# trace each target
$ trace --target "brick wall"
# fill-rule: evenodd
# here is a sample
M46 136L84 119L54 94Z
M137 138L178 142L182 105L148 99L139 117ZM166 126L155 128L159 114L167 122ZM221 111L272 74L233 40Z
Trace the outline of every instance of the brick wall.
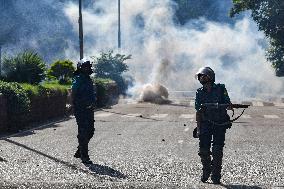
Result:
M30 117L30 121L34 122L43 121L54 118L64 116L66 112L66 108L67 96L65 95L62 96L60 95L56 96L48 97L42 97L44 98L35 97L31 98L31 106Z
M7 101L5 97L0 93L0 132L8 130L7 129Z

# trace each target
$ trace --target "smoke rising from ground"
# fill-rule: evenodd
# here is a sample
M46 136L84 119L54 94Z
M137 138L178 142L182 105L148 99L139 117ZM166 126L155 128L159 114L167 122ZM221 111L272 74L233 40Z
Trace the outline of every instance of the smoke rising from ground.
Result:
M159 83L170 90L195 90L201 85L194 79L194 75L201 66L210 66L216 71L216 82L225 83L233 99L244 99L248 97L258 97L262 94L273 93L276 97L283 88L283 81L275 76L274 71L266 60L265 55L266 39L262 32L258 32L256 24L249 17L245 16L232 20L227 16L232 0L218 0L214 1L208 0L201 1L197 0L189 0L186 6L192 6L192 11L198 10L198 15L182 25L177 24L175 12L177 5L173 0L121 0L121 7L122 50L118 52L132 55L133 59L127 62L130 69L129 74L135 78L135 86L128 91L135 97L139 97L138 91L147 83ZM0 40L4 53L17 52L30 47L40 53L48 63L59 58L78 59L78 1L70 0L62 0L58 1L52 0L0 0L1 18ZM85 39L85 52L86 56L96 55L101 51L117 49L117 0L84 0L85 8L83 12Z
M204 17L181 26L177 26L173 20L174 12L173 7L173 2L169 0L129 0L121 3L122 39L122 52L133 55L133 59L129 61L130 73L134 78L136 82L134 88L129 91L135 96L140 96L133 91L148 83L159 83L165 86L170 90L194 90L201 85L194 79L194 75L199 68L203 66L210 66L216 71L216 82L225 83L233 99L244 99L247 97L256 97L260 94L278 94L282 89L283 85L281 80L275 76L274 71L265 58L265 50L266 42L265 37L262 32L259 32L255 23L247 17L237 21L233 24L227 24L207 21ZM98 0L94 5L94 10L100 10L97 14L88 10L84 11L85 32L88 37L94 39L91 43L88 43L87 51L89 55L97 54L99 51L109 49L116 49L117 43L117 3L111 0ZM74 30L77 30L77 5L70 3L65 8L65 12L74 25Z
M159 104L171 103L170 102L168 99L169 94L167 88L159 84L155 83L156 84L146 84L141 88L139 89L141 90L136 92L141 95L139 96L140 101L145 102L149 102Z

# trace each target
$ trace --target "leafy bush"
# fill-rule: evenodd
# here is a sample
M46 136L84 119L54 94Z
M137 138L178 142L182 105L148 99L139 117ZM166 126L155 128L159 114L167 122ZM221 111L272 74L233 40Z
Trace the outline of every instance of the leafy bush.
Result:
M4 57L3 62L3 75L5 79L5 80L15 82L36 84L42 81L45 77L46 66L42 59L38 54L31 51L26 51L23 53L18 54L14 57Z
M131 55L127 55L129 56L119 54L113 55L113 51L110 51L106 53L101 53L99 57L92 57L92 60L93 58L95 63L94 66L94 72L97 78L103 78L107 79L108 78L116 82L118 86L119 90L120 93L125 94L127 87L126 83L122 76L123 72L124 72L128 71L128 67L125 63L126 60L131 59Z
M95 86L96 84L97 96L105 96L106 89L107 87L110 83L112 83L116 82L110 79L99 78L95 78L94 80Z
M24 84L20 84L22 87L26 92L30 98L35 96L40 97L48 97L58 95L62 95L60 96L66 95L68 91L67 90L71 87L67 85L61 85L57 83L53 82L55 83L49 82L51 83L44 83L40 85L33 85L25 83Z
M15 126L20 124L22 120L20 119L22 118L29 112L30 106L30 100L27 93L18 83L14 83L10 82L11 83L0 81L0 93L1 93L6 97L7 101L7 108L8 120L9 118L11 124L15 125Z
M60 84L71 84L71 79L73 75L74 70L75 72L75 67L73 66L73 62L72 62L69 60L59 60L55 62L54 62L49 69L47 73L48 78L60 80L59 81Z
M110 79L98 78L96 78L95 77L94 82L96 86L96 90L97 104L98 107L102 107L108 104L112 97L108 97L109 90L111 89L110 87L114 85L117 86L116 82ZM112 92L114 92L113 89Z

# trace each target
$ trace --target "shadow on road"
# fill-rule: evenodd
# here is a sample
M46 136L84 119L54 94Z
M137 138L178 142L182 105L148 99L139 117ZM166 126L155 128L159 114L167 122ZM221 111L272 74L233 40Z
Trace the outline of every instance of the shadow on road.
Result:
M227 189L262 189L262 187L256 186L241 185L233 185L227 184L229 185L222 184L220 185Z
M91 175L95 176L100 175L107 175L111 177L115 177L120 179L125 178L126 178L126 176L120 172L109 167L96 164L91 165L89 166L89 170L86 170L76 166L76 165L70 163L56 158L46 154L35 149L33 149L25 145L12 140L5 138L7 139L2 139L5 141L18 146L26 149L43 156L63 165L74 170L78 171Z
M112 177L120 178L121 179L125 179L126 177L125 175L118 171L111 168L110 167L97 164L93 164L89 166L89 170L96 174L101 175L106 175Z
M35 134L35 132L33 131L39 130L43 130L49 128L54 128L55 131L56 129L57 128L61 126L58 124L64 121L67 121L73 118L69 117L71 116L63 118L61 118L51 119L47 121L43 122L34 123L28 126L22 130L15 131L11 131L6 133L1 134L0 136L0 140L11 137L23 137Z

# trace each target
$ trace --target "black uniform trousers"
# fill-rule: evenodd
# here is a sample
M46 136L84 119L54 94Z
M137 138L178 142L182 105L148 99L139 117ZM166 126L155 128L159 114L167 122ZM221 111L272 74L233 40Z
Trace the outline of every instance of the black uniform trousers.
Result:
M223 148L225 144L225 138L226 128L223 126L214 125L210 123L206 122L202 122L200 130L201 132L199 138L199 156L201 157L201 161L203 166L203 170L209 172L213 171L211 176L213 179L220 180L221 176L222 162L223 152ZM213 159L211 162L211 154ZM212 147L212 154L211 151L211 145Z
M92 109L83 109L85 110L76 111L74 112L76 120L78 127L78 134L77 136L79 145L78 148L80 150L81 158L85 159L89 159L88 152L88 145L91 138L93 137L95 129L94 128L94 113Z

